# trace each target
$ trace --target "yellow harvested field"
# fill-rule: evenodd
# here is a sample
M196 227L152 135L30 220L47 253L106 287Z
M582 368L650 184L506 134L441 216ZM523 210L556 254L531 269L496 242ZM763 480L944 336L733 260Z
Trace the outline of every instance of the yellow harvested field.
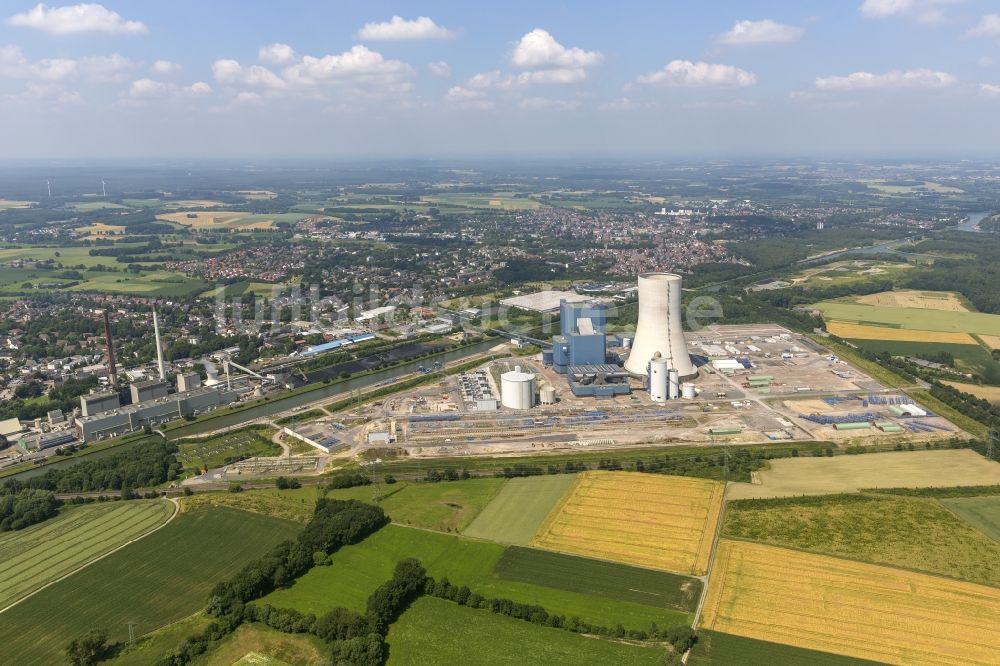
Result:
M897 341L931 342L975 345L979 343L968 333L927 331L864 325L838 321L832 321L827 323L827 330L831 333L845 339L880 340Z
M981 339L983 343L987 345L991 349L1000 349L1000 336L986 335L979 334L981 335L976 336Z
M726 497L730 500L858 492L862 489L900 487L944 487L1000 484L1000 463L988 460L970 449L948 449L875 453L831 457L803 457L770 460L770 468L753 473L759 483L729 483Z
M249 214L242 212L214 211L199 211L197 212L180 212L157 215L157 219L172 222L186 226L190 226L198 228L203 228L217 226L223 226L246 216Z
M752 638L892 664L947 666L997 664L1000 648L1000 589L897 569L747 542L724 540L719 544L704 607L701 628Z
M994 386L987 386L975 384L970 384L948 381L941 382L963 392L971 394L979 398L993 402L1000 403L1000 387Z
M120 235L125 232L126 227L118 225L110 225L102 222L98 222L84 227L77 228L77 231L92 238L101 236Z
M709 480L628 472L610 472L596 471L581 474L542 524L531 545L541 548L657 569L697 575L705 574L724 495L724 484Z
M174 209L181 208L200 208L219 207L224 205L222 202L213 200L201 200L194 199L190 200L177 200L165 202L165 207Z
M855 299L856 302L863 304L894 308L914 308L961 312L970 311L954 292L942 292L911 290L895 290L862 296Z
M27 208L37 202L4 199L0 198L0 210L19 208Z

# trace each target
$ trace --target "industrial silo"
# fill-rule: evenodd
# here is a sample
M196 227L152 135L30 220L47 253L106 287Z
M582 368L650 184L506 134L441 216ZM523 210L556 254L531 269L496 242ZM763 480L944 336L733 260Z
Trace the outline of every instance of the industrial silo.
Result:
M655 402L665 402L668 398L668 380L670 368L666 360L657 353L649 362L649 392L651 400Z
M534 374L522 371L521 367L517 366L514 370L501 374L501 402L503 406L511 409L526 410L533 406L536 386Z
M541 405L552 405L556 403L556 389L550 384L543 384L539 390L539 401Z
M675 368L670 368L668 375L668 398L672 400L680 397L680 388L679 373Z
M632 374L647 375L649 361L658 351L669 366L677 370L681 379L695 376L697 372L688 353L682 327L681 284L682 280L679 275L668 273L645 273L638 277L638 304L639 310L637 327L630 354L624 366Z

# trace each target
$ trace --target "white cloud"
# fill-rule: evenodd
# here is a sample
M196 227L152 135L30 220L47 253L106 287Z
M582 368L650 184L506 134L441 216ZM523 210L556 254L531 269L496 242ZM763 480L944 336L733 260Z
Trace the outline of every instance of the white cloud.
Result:
M448 78L453 74L450 66L447 62L441 61L434 62L428 63L427 68L433 76L440 78Z
M297 63L286 68L283 73L284 78L291 83L313 85L318 83L348 79L363 79L369 82L383 81L413 75L413 69L404 61L387 59L377 52L373 51L362 45L356 45L350 50L340 54L319 57L305 56Z
M580 105L579 101L573 100L563 100L539 97L530 97L521 100L518 105L520 109L531 110L548 110L565 111L577 109Z
M980 92L985 95L991 97L1000 97L1000 85L996 84L988 84L984 83L980 85Z
M910 17L920 23L929 24L941 23L946 17L943 7L955 4L963 0L864 0L858 9L866 18L879 19L898 17Z
M116 12L96 3L83 3L75 5L59 7L51 7L40 3L32 9L12 16L7 19L8 26L27 27L45 31L53 35L64 35L84 33L125 34L142 34L147 32L147 26L140 21L126 20Z
M437 24L429 17L421 16L413 20L406 20L399 16L393 16L389 21L366 23L357 33L357 39L365 41L448 39L455 36L455 32Z
M257 65L253 65L249 67L243 67L238 61L230 59L221 59L214 62L212 66L213 76L219 83L228 84L238 84L250 86L261 87L277 90L285 88L287 84L283 79L267 68Z
M244 105L252 105L262 103L262 98L258 93L246 91L243 91L234 96L233 101L234 103Z
M569 84L581 82L586 79L586 71L581 68L562 68L558 69L549 69L524 72L518 75L516 79L518 83L527 84Z
M769 19L764 19L757 21L745 20L737 22L731 30L718 38L721 43L731 45L754 45L797 42L805 32L803 28L782 24Z
M172 74L179 71L183 68L180 64L167 60L157 60L151 65L150 69L157 74Z
M99 83L122 81L129 70L134 69L137 64L117 53L109 56L85 56L78 58L58 58L29 61L17 46L10 45L0 48L0 77L50 81L60 81L77 78Z
M977 60L977 64L982 67L989 67L993 65L995 61L992 57L987 55L982 55Z
M492 71L479 73L474 75L467 81L466 85L472 88L482 89L485 88L508 88L512 86L515 80L513 76L503 75L497 70Z
M486 98L486 94L481 90L474 90L464 86L453 86L447 92L445 96L445 102L451 106L459 108L466 108L482 110L488 110L495 108L495 102Z
M940 88L954 84L957 79L952 74L928 69L914 69L912 70L895 70L881 74L860 71L843 76L820 77L814 80L816 88L827 91L847 91L881 89L926 88Z
M199 81L189 86L183 86L172 83L159 81L147 78L134 80L130 85L127 94L130 99L137 100L182 96L197 96L209 94L213 91L207 83Z
M968 37L977 37L1000 38L1000 14L987 14L982 17L977 25L972 28L966 33Z
M659 104L650 101L638 100L627 97L621 97L605 103L597 108L602 111L626 111L648 109L655 109L659 108Z
M41 101L47 104L57 104L67 106L75 106L83 103L84 99L79 92L68 90L56 84L27 82L23 92L4 96L4 100L12 103L25 102L36 102Z
M663 68L649 74L639 76L636 82L640 84L660 84L679 87L744 87L754 85L757 81L755 74L731 65L696 62L685 60L675 60L670 62Z
M274 64L287 64L292 62L296 59L296 54L293 48L287 44L279 43L274 43L269 45L260 47L258 51L258 59L263 62Z
M511 57L513 64L522 68L545 68L550 67L575 69L589 67L597 64L603 60L603 55L596 51L586 51L576 47L568 48L557 42L550 33L543 29L536 28L523 36L516 45Z

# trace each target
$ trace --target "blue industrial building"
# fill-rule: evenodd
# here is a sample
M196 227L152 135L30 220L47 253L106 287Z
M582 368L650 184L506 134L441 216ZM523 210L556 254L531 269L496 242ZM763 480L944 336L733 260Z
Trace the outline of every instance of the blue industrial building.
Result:
M358 335L350 336L313 346L306 349L301 352L301 356L306 357L311 356L354 344L376 339L376 335L372 333L366 333Z
M609 396L629 393L628 374L618 366L607 364L606 322L606 308L603 304L583 303L568 303L564 300L560 304L560 334L553 337L551 362L554 370L567 376L571 391L577 396Z

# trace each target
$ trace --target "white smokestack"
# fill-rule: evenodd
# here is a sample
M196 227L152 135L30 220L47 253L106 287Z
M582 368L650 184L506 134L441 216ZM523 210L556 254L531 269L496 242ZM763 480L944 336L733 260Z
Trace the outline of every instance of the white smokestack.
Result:
M159 377L162 382L166 379L164 360L157 314L154 306L153 311L153 319L158 368Z
M681 378L694 377L697 373L688 353L682 328L681 307L681 276L669 273L647 273L639 276L638 283L639 311L637 327L630 354L624 366L630 373L648 376L648 364L657 352L667 363L668 367L676 370Z

